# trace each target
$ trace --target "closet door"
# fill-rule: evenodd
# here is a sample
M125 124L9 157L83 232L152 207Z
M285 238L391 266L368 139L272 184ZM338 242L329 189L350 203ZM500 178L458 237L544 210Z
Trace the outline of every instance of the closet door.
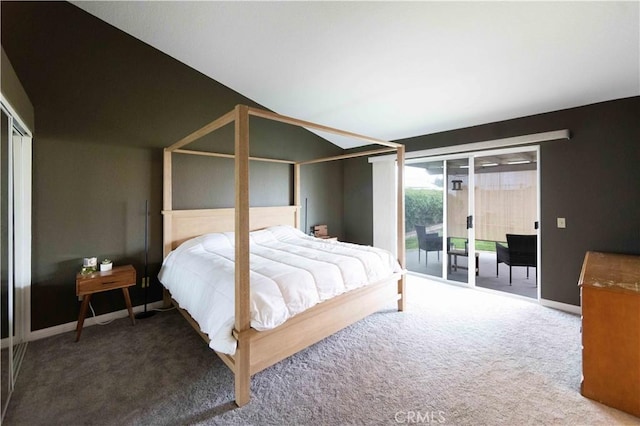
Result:
M31 189L32 185L31 172L31 137L23 135L14 122L10 147L12 164L10 168L12 177L10 178L11 186L9 190L12 194L12 204L9 216L11 223L13 242L11 249L12 256L12 279L13 289L12 294L13 300L12 367L14 384L26 351L28 333L30 329L30 307L31 259Z
M0 307L1 319L1 342L0 361L1 365L0 388L0 393L2 416L4 414L12 389L12 361L13 350L12 346L13 324L13 284L11 262L11 245L12 240L9 213L11 204L9 186L9 145L11 128L10 117L2 110L1 122L0 153L0 189L1 195L0 200L0 255L1 301Z
M7 407L26 348L26 341L30 328L30 320L31 244L31 137L3 104L1 110L0 165L0 274L1 281L0 294L0 319L1 342L0 359L0 410L3 417Z

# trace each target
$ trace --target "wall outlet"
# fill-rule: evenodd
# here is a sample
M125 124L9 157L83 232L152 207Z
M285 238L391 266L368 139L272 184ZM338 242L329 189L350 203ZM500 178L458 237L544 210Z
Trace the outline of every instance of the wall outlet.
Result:
M564 218L558 217L557 220L557 228L566 228L566 219Z

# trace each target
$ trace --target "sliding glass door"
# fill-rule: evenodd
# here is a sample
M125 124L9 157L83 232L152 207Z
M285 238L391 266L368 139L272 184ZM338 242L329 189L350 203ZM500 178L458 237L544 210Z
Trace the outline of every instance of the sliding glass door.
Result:
M446 255L444 240L443 211L444 197L444 161L430 161L428 162L416 162L406 165L405 192L405 215L407 266L408 270L440 278L443 278L443 267Z
M475 245L488 269L487 273L480 274L476 281L476 286L510 293L532 298L538 298L537 271L538 195L538 185L537 150L524 150L503 150L503 151L476 156L474 160L475 190ZM518 259L512 259L517 252Z
M411 271L455 283L503 291L534 298L538 297L539 288L537 284L538 246L537 236L539 211L538 170L538 147L526 147L408 160L406 166L406 214L407 268ZM500 256L497 251L500 246L508 251L507 233L528 236L532 259L527 261L530 266L509 265L510 260Z
M446 174L447 198L446 207L447 227L446 238L447 272L446 276L448 280L463 283L469 283L468 270L475 268L473 261L469 259L470 253L469 229L471 224L470 199L470 187L469 158L446 160Z
M407 268L411 271L434 277L466 284L470 282L468 275L469 268L475 271L475 265L469 262L469 252L473 250L469 243L469 208L470 204L469 179L469 157L429 161L409 161L406 166L405 199L405 211Z

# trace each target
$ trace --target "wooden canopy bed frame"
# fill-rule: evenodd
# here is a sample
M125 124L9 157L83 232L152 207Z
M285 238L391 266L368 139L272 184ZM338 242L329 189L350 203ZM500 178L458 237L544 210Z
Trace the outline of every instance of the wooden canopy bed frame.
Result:
M240 407L249 402L251 376L338 331L383 308L392 300L397 300L398 311L405 309L405 273L399 273L383 281L354 290L320 303L288 320L277 328L259 332L251 328L250 317L249 248L249 232L270 226L286 224L300 228L300 169L303 165L385 153L396 151L398 165L397 188L397 252L402 271L405 267L403 171L404 167L404 145L368 137L238 104L233 110L170 146L164 149L163 188L163 256L165 257L182 242L205 233L235 231L235 321L233 335L237 341L236 353L232 356L216 352L225 364L233 371L235 378L235 402ZM285 160L251 157L249 153L249 116L262 118L357 139L385 147L368 151L298 162ZM235 158L235 208L184 210L172 210L172 157L174 153ZM249 161L266 161L292 164L294 172L294 206L249 207ZM186 145L232 122L235 126L235 155L181 149ZM165 305L173 303L205 340L209 340L192 317L172 300L169 291L164 289Z

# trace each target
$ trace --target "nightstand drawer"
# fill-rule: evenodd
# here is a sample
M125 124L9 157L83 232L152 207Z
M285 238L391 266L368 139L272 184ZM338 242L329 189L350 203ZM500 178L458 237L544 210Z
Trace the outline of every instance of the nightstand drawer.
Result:
M107 277L99 279L93 279L85 280L78 284L77 289L78 295L114 289L136 284L134 276L127 274L126 276L120 275L119 276Z
M106 272L97 272L84 276L78 274L76 281L76 292L79 297L86 294L104 291L126 287L135 285L136 279L135 268L128 266L118 267Z

